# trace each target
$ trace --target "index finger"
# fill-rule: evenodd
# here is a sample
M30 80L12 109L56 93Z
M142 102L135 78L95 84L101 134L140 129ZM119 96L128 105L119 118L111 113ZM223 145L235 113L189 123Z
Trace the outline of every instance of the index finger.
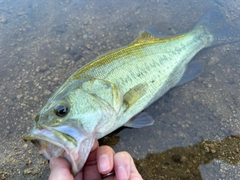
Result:
M70 169L70 165L67 160L61 157L57 157L59 158L53 158L50 160L50 164L51 174L50 172L49 180L57 180L55 179L62 180L72 180L74 179L71 173Z

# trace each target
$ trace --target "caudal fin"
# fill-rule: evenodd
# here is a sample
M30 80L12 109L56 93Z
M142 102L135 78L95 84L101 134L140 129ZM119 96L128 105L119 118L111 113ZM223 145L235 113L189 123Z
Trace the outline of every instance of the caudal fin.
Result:
M206 13L200 21L199 21L194 29L197 28L201 27L205 29L209 34L211 37L211 42L210 46L217 46L221 45L235 42L240 40L240 27L235 23L231 21L227 15L227 12L223 11L225 10L218 7L214 7ZM238 18L235 19L239 19L239 16Z

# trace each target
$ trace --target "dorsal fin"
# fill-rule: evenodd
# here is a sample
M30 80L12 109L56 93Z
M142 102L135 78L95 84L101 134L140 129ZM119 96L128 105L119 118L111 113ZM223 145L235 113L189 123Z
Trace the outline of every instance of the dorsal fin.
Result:
M154 39L158 38L154 36L145 30L141 31L141 33L139 35L133 42L134 43L149 39Z

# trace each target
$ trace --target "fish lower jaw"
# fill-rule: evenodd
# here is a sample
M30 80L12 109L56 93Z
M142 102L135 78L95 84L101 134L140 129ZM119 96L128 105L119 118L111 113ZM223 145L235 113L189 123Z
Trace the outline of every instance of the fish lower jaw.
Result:
M70 147L62 145L59 145L59 142L55 142L52 140L44 140L36 139L35 138L34 143L38 148L41 154L45 156L46 158L50 160L52 158L62 157L68 160L68 161L71 165L71 169L72 173L74 176L81 170L84 165L94 143L95 138L91 138L91 139L81 142L78 143L83 145L75 147L70 146Z
M71 150L66 150L68 149L64 148L60 147L47 141L42 140L38 143L42 145L41 146L37 148L39 148L40 154L45 155L43 156L49 160L52 158L62 157L68 160L68 161L71 165L72 169L72 173L75 175L78 171L79 173L79 167L81 167L85 164L78 164L82 162L81 161L77 163L76 159L79 159L79 155L75 153L74 154ZM69 153L70 151L72 152L70 153Z
M51 158L55 158L63 155L61 154L64 154L65 150L65 149L49 142L41 140L41 143L40 141L41 146L39 147L40 153L41 154L43 154L46 158L50 160Z

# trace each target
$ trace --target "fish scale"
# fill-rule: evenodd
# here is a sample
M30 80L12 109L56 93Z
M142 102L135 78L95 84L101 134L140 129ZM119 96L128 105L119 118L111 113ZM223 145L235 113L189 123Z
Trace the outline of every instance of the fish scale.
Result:
M98 78L102 78L111 82L115 83L122 92L125 93L138 84L144 83L148 83L148 89L147 93L142 96L135 104L128 109L127 113L120 114L118 117L114 128L118 128L128 121L132 116L132 114L136 114L144 109L160 97L176 84L181 78L186 69L186 65L196 53L209 44L209 34L204 34L204 30L202 28L196 29L180 38L169 39L166 43L166 39L159 39L159 44L155 43L151 45L146 46L144 42L141 43L144 44L135 49L130 50L138 52L139 50L147 52L140 60L135 57L124 59L117 60L111 61L111 64L118 63L120 71L116 67L114 70L110 69L111 75L109 74L107 69L104 70ZM137 75L139 72L144 74L144 78ZM130 62L128 63L121 63L121 61ZM130 46L134 46L134 43L130 45ZM104 73L108 73L107 77ZM201 37L200 40L196 38ZM136 54L135 52L130 54ZM100 71L102 69L96 69ZM123 69L123 72L120 70Z
M97 69L90 70L86 73L93 77L107 80L117 85L124 94L137 84L144 82L151 81L152 78L158 81L163 77L166 77L174 71L176 67L179 68L179 64L187 64L191 59L198 51L204 47L203 44L207 44L200 41L196 43L196 35L189 33L189 34L180 39L170 40L169 42L161 43L161 39L159 40L159 44L154 44L147 48L144 43L139 47L132 49L131 48L134 44L130 45L131 50L128 54L135 54L140 51L146 51L145 56L142 56L140 61L137 57L133 56L129 58L129 56L125 58L122 57L118 59L116 58L109 64L105 67L104 63L102 67L98 67ZM167 54L165 51L166 47L173 46L171 53ZM154 88L160 89L161 83L156 84ZM136 74L141 73L145 75L145 78L140 77ZM174 81L176 83L181 77L180 75L179 78ZM188 46L188 49L182 48ZM112 65L115 68L111 68ZM192 43L193 40L195 43ZM104 62L104 59L102 61ZM185 60L188 59L188 61Z

